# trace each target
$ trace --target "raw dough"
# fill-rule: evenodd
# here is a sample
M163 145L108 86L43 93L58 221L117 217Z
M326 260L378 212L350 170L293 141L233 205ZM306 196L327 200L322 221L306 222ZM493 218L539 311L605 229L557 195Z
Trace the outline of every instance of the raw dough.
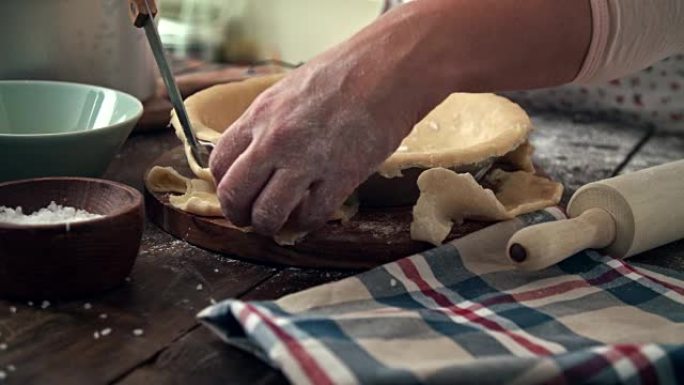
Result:
M499 157L518 147L526 140L532 128L531 121L523 109L516 104L503 97L492 94L453 93L415 126L409 136L404 139L395 153L382 164L378 171L382 176L389 177L401 176L401 170L413 167L424 168L441 167L448 168L477 163L492 157Z
M145 177L146 186L149 191L161 193L174 193L169 196L169 203L176 208L199 216L218 217L223 216L216 192L214 183L201 179L185 177L170 167L154 166ZM334 213L330 220L338 220L344 223L350 220L358 211L358 202L353 195ZM307 234L306 233L285 228L274 236L274 241L281 245L293 245ZM252 232L252 227L242 227L232 226L236 229L246 232Z
M182 195L169 195L169 202L172 206L179 209L196 215L217 217L222 215L220 204L217 197L214 184L202 179L192 179L184 177L171 167L163 167L155 166L149 172L145 179L148 190L163 193L168 192Z
M226 129L241 116L258 95L281 79L284 74L278 74L251 78L246 80L214 86L188 97L184 102L192 127L198 139L210 142L215 144ZM182 128L174 111L172 111L171 122L178 137L184 145L189 165L194 174L199 178L214 183L213 178L210 171L198 165L191 154L191 149L186 139Z
M451 231L452 226L461 224L465 218L471 219L495 221L509 219L519 215L559 203L563 189L562 185L525 171L508 172L498 169L492 171L485 179L484 183L490 185L493 189L486 189L476 182L471 174L459 174L444 168L433 168L423 172L418 179L418 184L421 194L413 210L413 221L411 225L411 238L440 245Z

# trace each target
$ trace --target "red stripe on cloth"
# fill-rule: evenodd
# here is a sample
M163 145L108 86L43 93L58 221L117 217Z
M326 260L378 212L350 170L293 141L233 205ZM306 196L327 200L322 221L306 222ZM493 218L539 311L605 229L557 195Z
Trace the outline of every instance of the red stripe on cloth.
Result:
M649 358L642 353L642 346L634 345L617 345L613 348L621 353L626 358L630 360L637 370L642 384L646 385L651 384L658 384L658 376Z
M264 323L285 346L302 369L304 373L313 384L320 385L333 385L334 383L326 373L296 339L291 336L284 330L274 323L257 309L253 306L249 304L245 304L245 309L259 317Z
M530 301L563 294L572 290L590 286L585 280L572 280L545 287L517 293L500 295L487 299L481 302L481 306L490 306L505 303Z
M637 270L635 268L621 260L616 260L621 264L623 268L629 271L654 282L665 287L666 288L676 292L679 294L684 296L684 288L668 282L659 279Z
M622 345L605 346L606 351L593 351L594 354L587 359L571 367L565 369L560 373L553 377L544 381L544 384L558 384L569 381L572 382L578 381L589 382L595 376L607 368L615 366L616 362L624 358L630 360L636 369L636 373L640 378L642 384L658 384L658 376L651 360L642 353L643 346L626 344Z
M417 268L409 258L405 258L398 261L397 263L408 278L415 283L423 294L433 299L439 305L446 308L452 313L461 316L490 330L502 333L509 337L518 344L532 353L538 355L550 355L553 353L541 345L535 343L520 335L503 327L496 322L478 315L473 311L455 304L444 295L435 291L421 276Z
M541 299L566 293L572 290L585 287L603 285L625 275L621 272L609 266L611 269L597 277L590 279L579 279L560 283L546 287L537 288L532 290L512 294L504 293L482 301L471 306L470 309L507 303L528 301Z

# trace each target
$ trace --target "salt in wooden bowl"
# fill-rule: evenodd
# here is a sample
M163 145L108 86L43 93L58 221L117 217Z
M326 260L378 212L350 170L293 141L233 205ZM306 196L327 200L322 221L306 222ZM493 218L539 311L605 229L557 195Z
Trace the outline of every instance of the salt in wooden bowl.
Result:
M103 217L68 223L48 224L24 224L0 223L0 297L10 299L70 299L92 295L112 288L122 283L131 271L139 250L144 221L143 198L137 190L119 183L98 179L67 177L22 180L0 184L0 206L15 208L20 205L26 215L47 206L53 201L57 204L84 210Z

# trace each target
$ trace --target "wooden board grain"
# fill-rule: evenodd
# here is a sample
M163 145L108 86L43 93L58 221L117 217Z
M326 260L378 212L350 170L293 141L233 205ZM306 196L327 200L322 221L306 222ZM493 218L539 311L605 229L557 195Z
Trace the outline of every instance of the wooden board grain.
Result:
M255 233L247 233L235 228L226 219L197 216L174 208L168 203L168 195L146 191L146 206L149 219L169 233L192 244L214 251L232 255L251 260L282 265L319 268L366 269L426 250L434 246L427 243L410 240L410 225L412 218L412 206L378 209L361 209L348 223L330 222L323 227L311 233L293 246L280 246L271 239ZM153 164L159 166L171 166L184 176L191 176L181 147L163 153ZM447 240L455 239L488 226L487 222L467 221L463 224L454 227Z

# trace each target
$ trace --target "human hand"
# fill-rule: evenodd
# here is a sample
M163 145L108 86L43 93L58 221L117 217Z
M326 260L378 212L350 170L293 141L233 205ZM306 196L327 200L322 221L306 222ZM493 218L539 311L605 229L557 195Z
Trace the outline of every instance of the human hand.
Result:
M249 108L222 136L212 153L210 167L217 184L217 193L225 216L234 224L240 226L250 225L259 233L273 235L285 226L298 230L307 231L322 225L344 201L396 148L412 126L413 121L406 114L394 112L397 101L401 99L382 98L390 86L384 86L374 90L371 86L386 79L358 78L354 71L360 67L375 64L366 62L360 51L351 52L344 45L340 50L331 52L294 71L258 97Z

